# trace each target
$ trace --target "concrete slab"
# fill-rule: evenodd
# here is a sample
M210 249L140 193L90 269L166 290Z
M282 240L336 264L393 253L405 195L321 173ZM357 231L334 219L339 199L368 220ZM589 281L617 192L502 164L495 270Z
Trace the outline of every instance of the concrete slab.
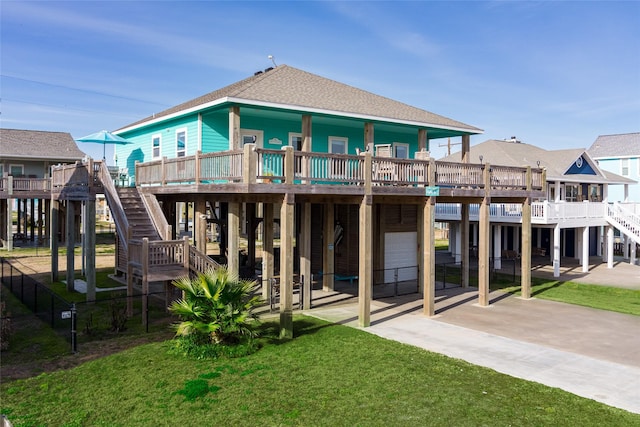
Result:
M448 290L437 293L436 312L440 314L435 319L422 316L422 300L415 296L372 301L372 325L362 330L387 338L457 358L516 377L534 381L640 414L640 338L640 318L543 300L525 300L492 291L490 297L492 304L490 309L477 306L477 290ZM357 327L358 305L352 302L339 305L328 305L310 310L305 313L332 322Z

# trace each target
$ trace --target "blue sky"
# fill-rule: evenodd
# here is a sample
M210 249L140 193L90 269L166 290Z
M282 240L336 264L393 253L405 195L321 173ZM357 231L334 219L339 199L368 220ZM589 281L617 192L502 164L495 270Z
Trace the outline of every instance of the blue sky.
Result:
M233 83L273 64L266 56L273 55L277 64L286 64L479 127L485 133L472 137L472 144L515 136L525 142L549 149L589 147L598 135L640 132L640 2L481 2L362 2L271 2L228 2L116 1L100 2L6 1L0 2L1 98L0 126L7 128L64 131L77 138L102 129L114 130L169 107ZM433 140L430 147L436 158L446 154L446 140ZM102 147L83 143L79 148L95 158L102 158Z

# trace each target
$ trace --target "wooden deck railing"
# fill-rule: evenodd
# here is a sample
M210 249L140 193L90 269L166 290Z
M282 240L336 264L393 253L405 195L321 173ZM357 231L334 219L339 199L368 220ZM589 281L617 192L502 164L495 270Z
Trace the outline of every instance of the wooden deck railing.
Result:
M528 190L541 191L545 184L544 169L481 164L472 164L379 157L372 157L372 169L369 177L364 172L365 157L371 153L363 153L359 156L295 151L289 145L280 150L270 150L255 148L253 144L246 144L243 150L204 154L174 159L167 159L136 164L136 184L142 186L187 183L230 183L234 182L255 183L323 184L360 185L369 180L375 185L389 185L411 187L430 185L482 189L485 185L483 176L485 168L489 168L491 188L509 190ZM291 177L287 176L286 166L289 155L293 165ZM428 181L431 171L436 179Z

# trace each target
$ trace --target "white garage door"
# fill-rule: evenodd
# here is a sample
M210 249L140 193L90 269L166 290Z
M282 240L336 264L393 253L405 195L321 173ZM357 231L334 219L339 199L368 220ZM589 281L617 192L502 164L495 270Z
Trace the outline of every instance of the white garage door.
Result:
M385 283L393 283L395 279L396 268L398 275L398 281L413 280L417 279L417 267L418 263L417 244L417 232L398 232L396 233L385 233L385 245L384 266L385 270L384 279Z

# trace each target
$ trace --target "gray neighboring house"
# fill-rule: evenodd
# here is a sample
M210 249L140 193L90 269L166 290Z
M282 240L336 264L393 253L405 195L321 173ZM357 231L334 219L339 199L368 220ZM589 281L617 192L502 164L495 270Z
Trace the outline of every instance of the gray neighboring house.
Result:
M13 129L0 129L0 176L5 176L42 178L50 176L50 166L61 163L73 163L81 160L87 155L79 149L75 141L69 133L63 132L57 132Z
M598 162L600 169L615 173L636 181L636 183L628 186L628 188L612 188L609 194L610 201L629 202L640 202L640 167L640 132L632 133L608 135L602 135L598 137L588 150L589 155Z
M5 249L11 250L15 241L44 243L46 240L49 221L49 207L51 195L50 186L51 169L53 165L74 163L85 158L86 154L79 149L75 141L69 133L63 132L11 129L0 129L0 242ZM12 223L15 211L16 224Z

